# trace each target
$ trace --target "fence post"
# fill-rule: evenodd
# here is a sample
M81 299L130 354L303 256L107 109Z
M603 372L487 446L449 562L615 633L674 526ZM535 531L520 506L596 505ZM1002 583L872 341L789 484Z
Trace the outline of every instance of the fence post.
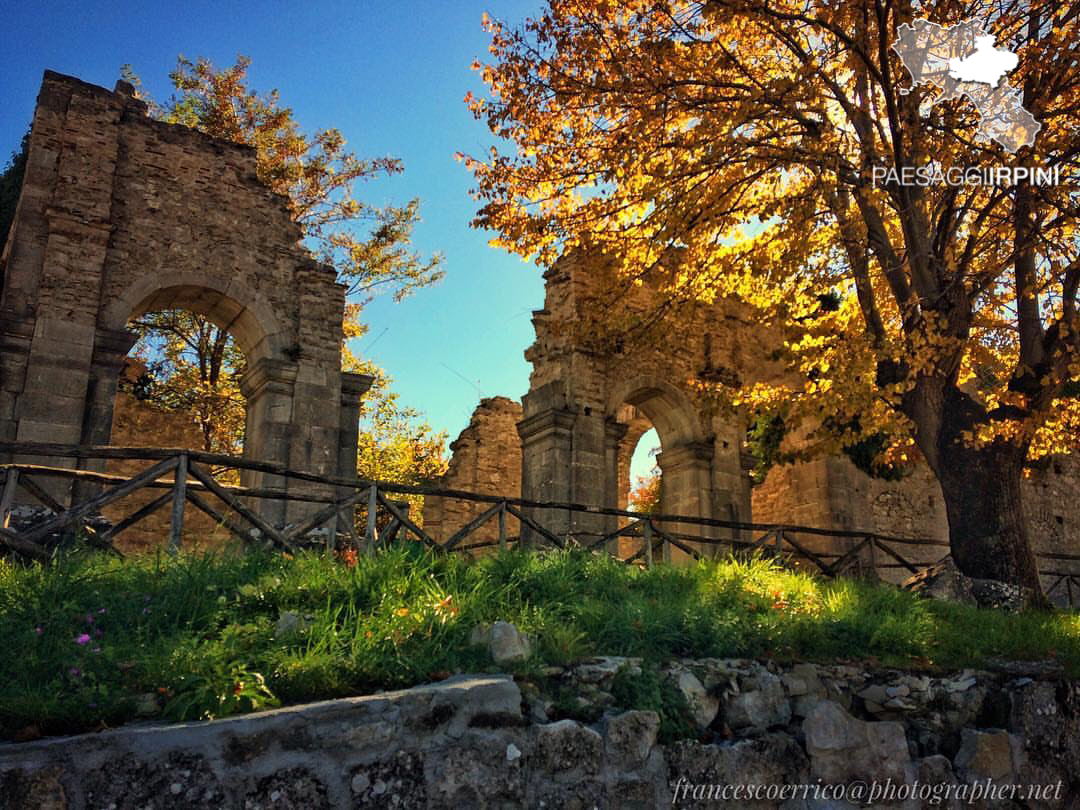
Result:
M653 567L653 538L652 525L650 520L646 519L642 522L643 530L644 552L646 567L649 568Z
M505 500L500 503L498 515L498 541L500 551L506 551L507 546L506 529L506 502Z
M869 578L878 580L876 546L876 539L872 537L868 536L868 552L869 574Z
M177 554L181 546L184 516L188 467L188 457L187 453L180 453L174 476L173 494L170 533L167 552L173 555Z
M376 524L377 498L377 489L376 485L373 481L369 488L367 512L367 522L365 536L365 549L366 553L373 553L378 538Z
M0 496L0 527L7 528L9 524L10 514L18 483L19 471L17 468L9 468L6 474L6 478L2 496Z

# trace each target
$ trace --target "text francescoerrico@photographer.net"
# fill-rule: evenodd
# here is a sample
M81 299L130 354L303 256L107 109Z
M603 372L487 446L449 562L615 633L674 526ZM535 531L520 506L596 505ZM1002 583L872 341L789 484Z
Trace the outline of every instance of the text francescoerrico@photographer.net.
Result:
M808 800L827 801L842 801L862 805L917 800L927 807L957 802L973 805L985 801L1056 801L1062 798L1063 783L1059 781L1047 784L1021 784L987 779L963 784L951 783L895 782L891 779L829 784L822 782L796 784L718 783L694 783L681 776L673 785L673 806L685 802L715 801L722 802Z

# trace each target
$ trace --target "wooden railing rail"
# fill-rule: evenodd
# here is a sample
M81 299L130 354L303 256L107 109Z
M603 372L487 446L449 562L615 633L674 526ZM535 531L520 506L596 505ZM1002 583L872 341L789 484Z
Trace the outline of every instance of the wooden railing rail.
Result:
M48 560L51 553L44 540L77 524L89 542L116 554L115 537L166 506L170 506L167 549L174 554L182 544L186 506L190 504L243 542L268 544L289 551L312 543L312 534L324 530L328 549L343 542L367 553L407 535L439 551L475 552L487 548L540 544L562 548L573 546L604 553L639 542L638 550L622 555L623 562L652 566L658 559L668 561L680 553L697 560L725 547L734 553L767 553L830 577L895 569L916 573L928 562L912 559L912 552L940 549L945 555L949 545L942 540L782 524L764 524L665 514L644 514L622 509L481 494L459 490L320 475L275 464L182 448L78 447L51 444L0 442L0 456L18 460L0 464L0 545L31 559ZM394 497L416 495L469 502L483 508L440 543L408 516L408 504ZM1043 565L1042 576L1052 579L1046 593L1064 592L1069 606L1080 600L1080 555L1046 551L1036 556L1048 563L1075 563L1076 571L1060 565ZM573 529L564 535L543 524L537 513L601 516L625 524L606 533ZM84 526L85 520L142 489L162 492L98 533ZM272 525L254 504L268 499L289 503L309 503L314 511L289 526ZM149 466L129 476L25 460L27 459L146 462ZM285 482L283 487L226 486L214 478L211 469L268 473ZM15 531L9 522L20 492L40 504L48 514ZM66 505L51 494L44 478L86 483L90 495ZM823 538L839 541L847 548L819 550L812 543ZM493 540L489 529L476 539L493 521L498 527ZM512 534L507 520L514 520L520 531Z

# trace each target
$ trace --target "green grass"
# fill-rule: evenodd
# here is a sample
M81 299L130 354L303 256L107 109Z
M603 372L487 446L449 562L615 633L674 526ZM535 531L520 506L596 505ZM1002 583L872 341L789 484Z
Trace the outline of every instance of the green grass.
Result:
M462 671L493 671L485 651L468 646L472 627L501 617L534 637L534 657L519 673L533 676L541 665L563 665L597 654L641 656L655 666L673 657L748 656L829 661L857 659L885 665L950 668L979 665L989 656L1023 660L1056 659L1073 675L1080 673L1080 618L1072 614L1032 612L1016 616L921 600L893 588L849 581L828 582L787 571L765 560L712 562L642 571L587 553L505 554L474 562L402 547L360 560L353 568L319 554L151 557L118 561L98 556L73 557L47 568L16 566L0 560L0 737L36 732L56 734L116 725L133 717L138 695L159 694L169 718L190 719L415 684ZM304 617L298 630L278 634L278 617L291 610Z

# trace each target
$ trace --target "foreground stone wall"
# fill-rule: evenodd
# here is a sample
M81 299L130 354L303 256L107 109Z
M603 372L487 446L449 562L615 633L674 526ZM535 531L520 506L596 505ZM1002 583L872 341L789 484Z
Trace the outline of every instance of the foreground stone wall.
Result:
M1080 798L1080 692L1074 682L1008 673L965 672L942 676L802 663L788 666L744 660L706 660L672 663L667 674L693 702L701 738L658 745L659 717L652 711L606 712L594 723L552 719L534 684L519 686L507 676L463 676L405 691L308 705L226 720L169 727L131 727L109 732L0 747L0 809L89 808L608 808L614 810L667 807L843 809L870 804L868 794L857 802L790 798L790 791L836 784L954 786L992 783L1041 787L1047 800L988 803L941 802L942 807L1072 808ZM549 678L580 693L585 706L609 703L611 682L620 669L631 673L641 662L606 657L549 673ZM787 787L789 799L707 801L704 791L726 785ZM917 800L872 803L876 806L919 808L933 804Z
M483 398L473 413L469 424L450 445L451 458L447 471L436 483L439 488L463 490L481 494L521 497L521 446L516 424L522 417L522 405L505 397ZM427 497L424 502L423 524L426 531L439 542L444 542L466 524L488 509L490 504L451 499ZM493 519L468 536L464 542L468 544L490 543L498 540L498 523ZM507 523L507 532L516 531L516 520Z

